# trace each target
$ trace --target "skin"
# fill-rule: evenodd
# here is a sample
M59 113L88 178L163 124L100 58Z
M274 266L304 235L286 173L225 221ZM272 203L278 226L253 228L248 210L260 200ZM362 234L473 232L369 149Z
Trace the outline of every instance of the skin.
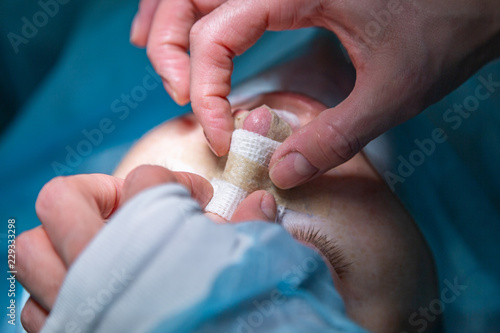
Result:
M177 182L183 185L191 192L191 196L204 208L212 196L212 186L203 178L195 174L174 172L158 166L144 165L132 170L125 179L102 174L89 174L55 178L43 187L37 199L36 211L42 225L19 235L16 239L16 269L18 273L15 277L31 295L21 313L21 322L28 333L40 331L54 305L59 290L69 269L81 252L117 209L138 193L150 187L165 183ZM231 223L250 220L274 221L276 212L275 199L264 191L255 191L240 204L232 218Z
M284 227L313 226L337 244L349 266L342 276L336 267L330 267L334 284L344 300L348 316L372 332L413 332L421 327L410 327L407 318L420 307L426 307L438 296L432 256L413 221L361 153L347 163L327 173L317 180L290 191L295 191L308 207L324 208L321 215L303 215L309 212L287 213L283 221ZM31 293L21 315L21 321L28 332L36 332L40 330L52 308L68 270L88 243L99 231L109 217L132 197L146 188L168 182L179 182L188 188L201 207L205 207L212 195L212 186L206 181L223 170L221 162L207 147L201 126L193 115L187 115L163 124L151 131L129 152L113 176L99 174L58 177L46 184L37 198L36 211L43 225L19 235L16 241L18 281ZM292 128L297 131L320 112L325 106L305 96L288 93L275 93L260 96L241 105L235 117L239 117L255 106L266 104L275 109L285 109L297 115L300 124ZM273 197L264 191L260 190L249 195L238 208L230 223L252 220L274 221L276 216L276 204ZM250 129L265 132L266 113L260 108L242 124ZM198 173L174 172L163 167ZM429 323L429 328L440 323L439 319ZM222 218L211 216L218 223ZM305 243L320 252L314 245ZM138 166L144 163L155 164Z
M227 154L232 128L231 109L227 99L233 67L232 59L252 46L266 30L286 30L314 26L323 27L334 32L346 48L356 70L356 83L350 95L335 108L325 108L304 128L290 137L275 153L271 162L271 179L279 188L290 188L311 180L354 156L371 140L392 127L411 118L458 86L482 66L500 55L500 7L497 0L446 0L442 1L384 0L341 1L335 0L297 0L279 1L255 0L141 0L131 31L131 42L138 46L145 47L152 64L163 79L165 88L177 103L184 104L191 100L194 112L200 121L212 149L220 156Z
M411 218L369 163L363 154L359 153L349 161L323 175L317 179L289 191L290 195L284 206L300 201L304 207L314 207L311 211L305 210L294 213L287 213L282 223L287 229L292 226L313 227L334 241L342 251L346 262L350 263L346 272L340 276L333 266L332 274L335 285L344 299L348 316L372 332L385 332L416 331L416 327L411 327L408 323L409 316L420 307L427 307L431 300L436 298L437 290L433 261L425 242ZM194 172L208 179L220 175L224 166L223 160L215 156L206 144L202 126L191 113L160 125L142 138L130 151L115 172L117 176L123 177L136 166L144 163L160 165L174 170ZM239 118L258 106L265 104L272 108L290 111L297 116L300 124L294 127L295 132L300 131L324 109L324 105L303 95L283 92L261 95L236 107L234 117ZM264 108L257 108L243 121L243 127L256 132L266 133L265 123L270 119ZM439 320L431 324L439 324Z

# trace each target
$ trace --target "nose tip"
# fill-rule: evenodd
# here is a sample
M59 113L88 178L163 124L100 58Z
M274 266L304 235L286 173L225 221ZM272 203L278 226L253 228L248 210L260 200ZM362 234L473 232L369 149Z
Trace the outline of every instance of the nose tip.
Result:
M269 108L265 106L261 106L251 111L249 115L246 118L243 124L243 129L256 133L263 136L267 136L271 126L272 120L272 115Z
M253 132L279 142L283 142L286 138L292 134L292 129L288 122L279 117L273 110L266 105L264 105L251 111L243 123L243 129Z

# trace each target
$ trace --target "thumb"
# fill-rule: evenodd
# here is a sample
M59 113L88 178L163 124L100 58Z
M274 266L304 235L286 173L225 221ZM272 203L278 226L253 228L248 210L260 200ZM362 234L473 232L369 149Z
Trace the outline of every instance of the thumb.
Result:
M249 0L229 0L195 23L190 32L191 65L190 70L190 91L191 103L193 110L204 130L209 144L213 151L219 156L223 156L228 152L231 135L233 128L230 105L227 99L231 89L231 76L233 69L233 58L243 53L258 41L266 30L282 30L295 29L312 25L312 18L321 6L321 1L295 0L293 6L287 1Z
M276 217L277 208L275 200L273 196L267 192L263 190L259 190L250 194L238 207L233 215L230 222L232 223L239 222L255 220L273 222L275 221Z
M205 207L212 197L213 193L213 189L209 182L201 176L186 172L174 172L160 166L154 165L141 165L130 172L127 176L123 185L120 203L122 205L140 192L152 187L166 183L179 183L185 186L190 193L192 198L198 202L202 208Z
M289 137L275 152L270 163L270 178L276 186L282 189L288 189L304 183L347 161L357 153L370 141L387 130L406 119L412 113L408 107L405 111L406 117L401 111L401 106L407 103L406 99L397 95L397 90L390 87L374 83L362 85L358 81L354 89L345 101L334 108L328 109L319 114L315 119Z

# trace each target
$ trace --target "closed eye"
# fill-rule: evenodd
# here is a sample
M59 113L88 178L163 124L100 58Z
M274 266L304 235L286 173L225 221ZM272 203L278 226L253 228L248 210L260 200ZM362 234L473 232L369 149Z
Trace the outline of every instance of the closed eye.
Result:
M341 279L348 272L348 268L352 263L346 260L343 252L335 241L324 234L320 232L320 230L311 226L293 225L289 225L286 229L296 240L311 244L319 250L331 264Z

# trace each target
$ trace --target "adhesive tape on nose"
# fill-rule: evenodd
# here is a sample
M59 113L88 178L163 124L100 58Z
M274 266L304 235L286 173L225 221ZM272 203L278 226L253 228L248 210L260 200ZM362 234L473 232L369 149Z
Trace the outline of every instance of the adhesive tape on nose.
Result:
M272 185L268 175L269 169L269 163L274 152L281 143L271 139L252 132L241 129L238 129L233 132L229 154L224 171L221 178L214 178L211 182L214 189L214 194L212 199L205 209L207 211L218 215L226 220L230 220L234 212L240 203L251 193L259 189L267 189ZM283 207L278 210L283 212Z
M205 209L207 211L218 215L226 220L230 220L239 204L251 193L257 190L264 189L271 192L275 197L278 203L277 212L277 221L280 222L285 213L285 207L279 204L281 202L276 189L269 177L269 164L273 154L279 146L292 132L291 128L288 123L279 117L272 109L268 108L271 115L271 123L266 137L253 132L242 129L238 129L233 132L230 149L224 171L221 177L212 179L211 183L214 189L214 194L212 199ZM238 120L242 126L244 118Z

